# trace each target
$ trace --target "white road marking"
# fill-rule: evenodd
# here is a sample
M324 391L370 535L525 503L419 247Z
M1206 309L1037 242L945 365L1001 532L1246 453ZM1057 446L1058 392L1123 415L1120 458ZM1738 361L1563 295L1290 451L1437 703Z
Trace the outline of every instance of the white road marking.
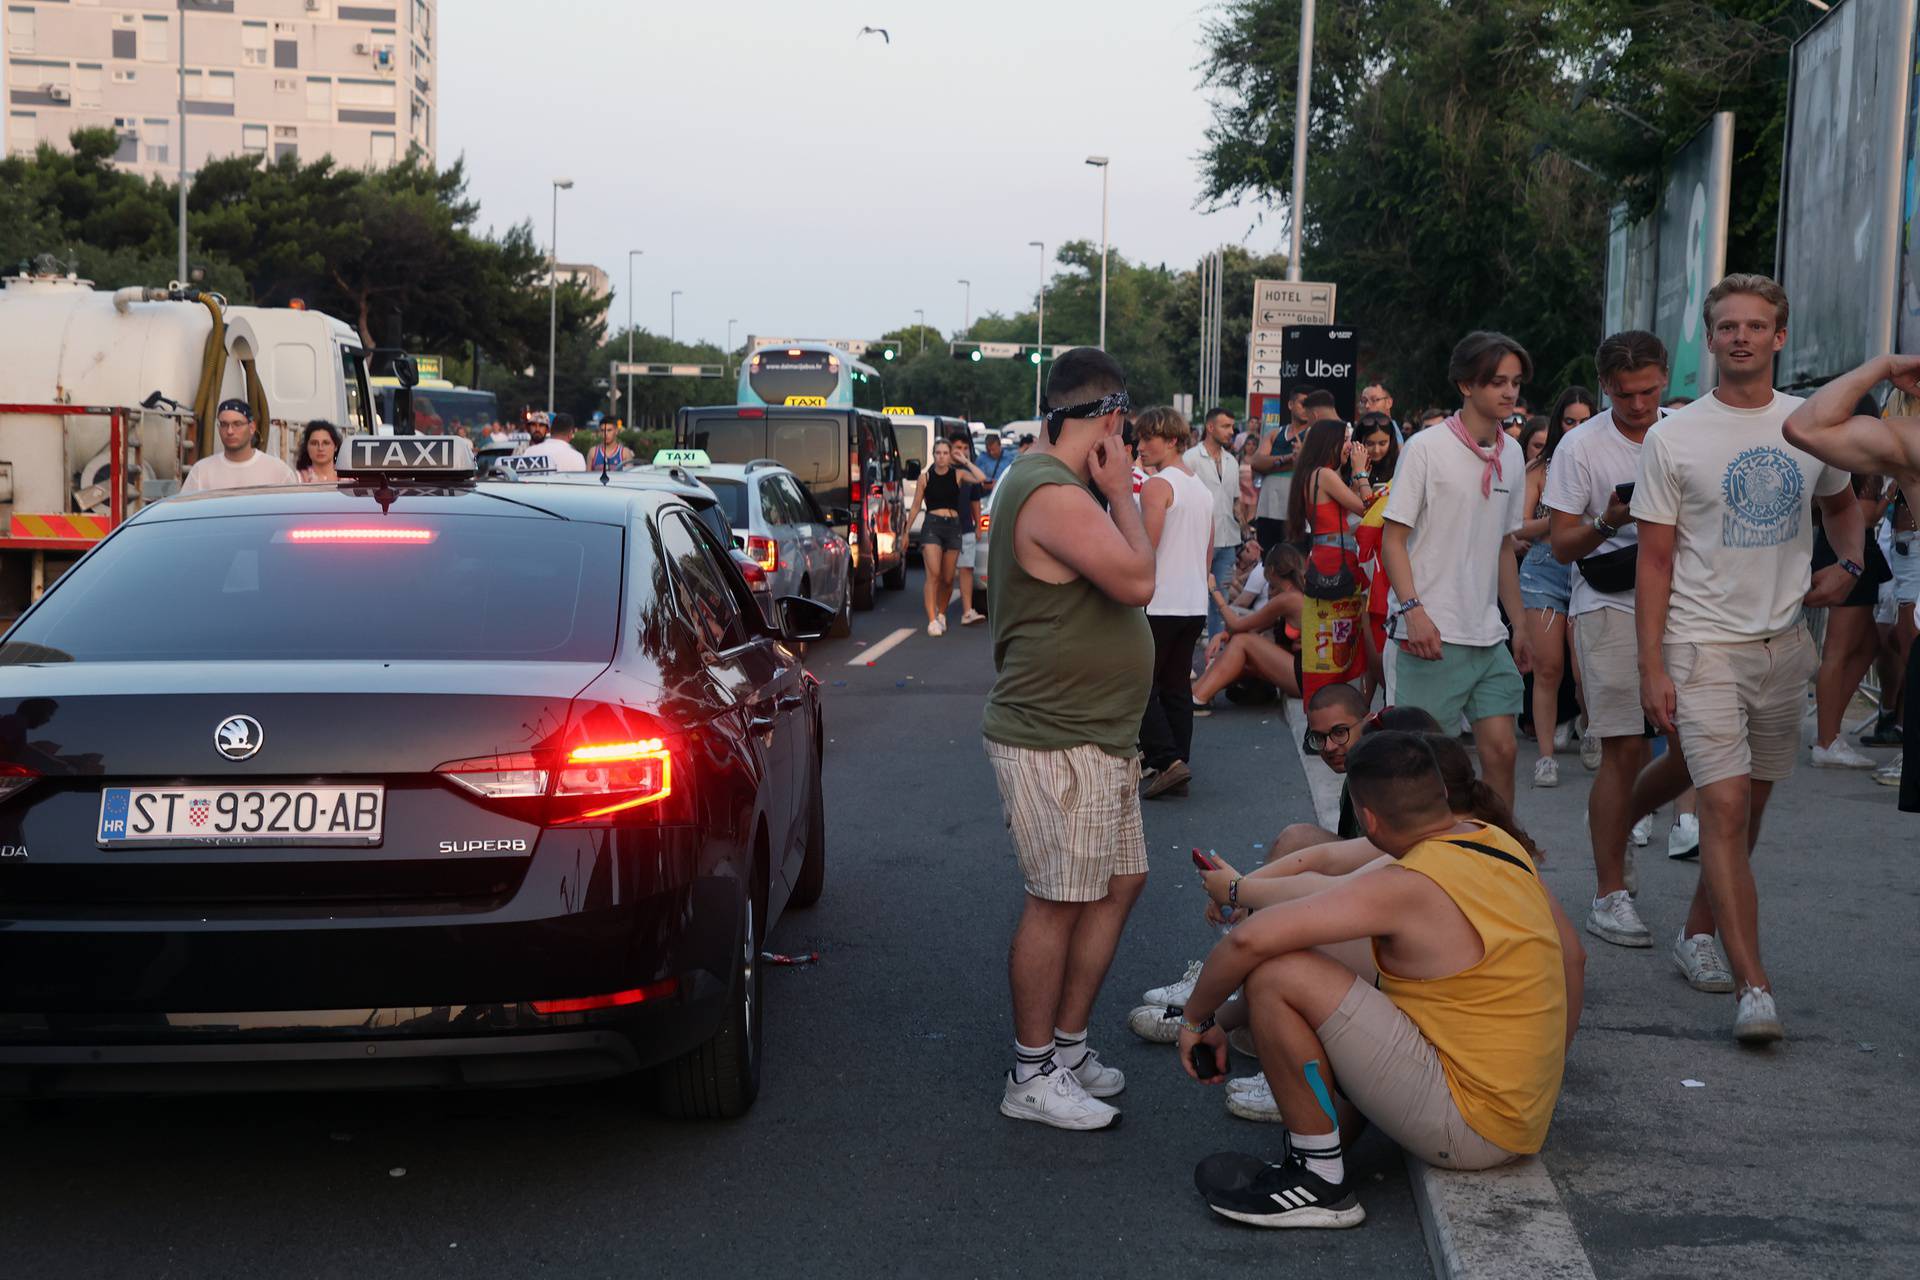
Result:
M915 628L907 627L895 630L879 643L869 648L845 665L858 667L870 665L909 637L915 634Z

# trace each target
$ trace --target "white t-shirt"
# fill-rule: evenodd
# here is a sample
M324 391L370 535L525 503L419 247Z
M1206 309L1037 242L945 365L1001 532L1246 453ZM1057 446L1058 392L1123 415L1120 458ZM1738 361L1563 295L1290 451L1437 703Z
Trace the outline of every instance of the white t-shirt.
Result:
M1159 481L1172 487L1172 501L1166 511L1155 559L1156 590L1145 611L1150 615L1188 617L1205 616L1208 603L1206 584L1212 545L1212 497L1204 483L1191 473L1169 466L1146 481L1148 487Z
M1665 637L1668 642L1731 643L1776 637L1796 624L1811 577L1812 531L1811 508L1815 496L1830 496L1848 488L1851 477L1787 443L1782 436L1783 421L1803 400L1776 391L1768 407L1736 409L1707 394L1654 425L1647 434L1631 510L1636 520L1675 526L1674 570Z
M1252 597L1250 611L1256 611L1268 602L1270 595L1263 562L1254 566L1242 587L1242 593L1250 593Z
M1212 503L1212 543L1214 547L1238 546L1241 542L1239 524L1234 513L1234 505L1239 495L1239 463L1232 453L1222 448L1217 465L1202 443L1187 451L1182 459L1209 492Z
M1610 409L1595 415L1565 436L1553 454L1542 501L1553 510L1590 519L1604 515L1619 484L1637 483L1642 445L1626 436L1614 425ZM1575 564L1571 573L1570 617L1601 608L1611 608L1631 613L1634 609L1634 590L1608 594L1594 590ZM1638 527L1630 522L1588 555L1596 556L1638 543Z
M568 442L550 437L544 441L528 446L520 456L548 458L548 469L555 472L583 472L587 469L584 456Z
M1504 538L1523 522L1526 482L1522 447L1503 432L1499 434L1501 472L1484 498L1481 487L1487 464L1443 426L1417 433L1403 448L1384 514L1386 520L1410 527L1408 546L1417 597L1445 643L1481 647L1504 643L1507 635L1498 606L1499 570Z
M197 462L191 467L179 490L183 494L264 486L291 485L299 483L298 476L285 462L256 449L244 463L229 462L223 453L216 453Z

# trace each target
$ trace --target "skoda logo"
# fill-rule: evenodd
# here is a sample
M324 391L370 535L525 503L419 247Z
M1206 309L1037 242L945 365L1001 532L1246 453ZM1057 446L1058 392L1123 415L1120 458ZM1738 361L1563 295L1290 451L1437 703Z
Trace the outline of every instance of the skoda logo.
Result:
M215 740L217 749L224 758L236 761L248 759L257 753L263 743L263 732L259 723L250 716L237 715L228 718L220 723L216 730Z

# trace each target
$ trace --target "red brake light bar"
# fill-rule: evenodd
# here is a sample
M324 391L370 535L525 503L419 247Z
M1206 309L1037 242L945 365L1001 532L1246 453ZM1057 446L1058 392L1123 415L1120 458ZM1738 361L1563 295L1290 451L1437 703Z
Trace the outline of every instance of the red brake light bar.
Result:
M351 527L293 528L286 533L288 541L297 544L370 544L383 543L421 545L433 542L437 537L437 530L409 528Z
M745 407L737 410L737 417L744 419L764 419L765 415L764 409L759 407Z
M530 1002L536 1013L543 1015L586 1012L601 1009L627 1006L673 996L678 991L678 979L670 978L640 987L594 996L552 1000L535 1000Z

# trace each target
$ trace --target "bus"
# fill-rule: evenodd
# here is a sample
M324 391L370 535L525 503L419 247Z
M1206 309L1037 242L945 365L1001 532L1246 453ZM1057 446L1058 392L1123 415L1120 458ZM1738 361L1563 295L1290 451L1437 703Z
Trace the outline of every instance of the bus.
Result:
M497 399L493 392L459 387L443 379L422 378L413 390L413 408L416 431L427 434L451 434L457 425L465 425L473 439L479 440L499 418ZM379 422L390 425L394 422L394 397L400 383L391 377L373 377L368 379Z
M881 411L885 406L881 378L873 367L830 345L814 342L758 347L741 366L736 402L745 406L850 407Z

